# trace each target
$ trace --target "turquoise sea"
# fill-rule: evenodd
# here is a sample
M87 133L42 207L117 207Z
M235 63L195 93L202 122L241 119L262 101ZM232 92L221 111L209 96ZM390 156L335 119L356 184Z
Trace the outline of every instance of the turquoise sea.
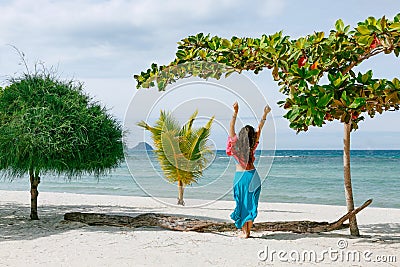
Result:
M304 203L336 205L345 205L343 178L343 162L341 150L279 150L274 152L268 151L257 151L256 164L261 177L264 178L260 201L269 202ZM163 177L156 159L151 151L138 151L128 153L126 162L108 175L98 178L91 176L84 176L78 179L69 180L62 177L55 177L51 175L42 175L39 187L39 192L63 192L83 194L117 195L132 196L146 196L150 195L157 198L177 198L177 189L176 185L168 183ZM356 206L360 205L369 198L373 198L372 207L400 208L400 150L352 150L351 155L351 166L354 198ZM225 151L219 150L215 152L214 159L197 183L186 188L184 196L187 199L192 198L208 200L215 200L219 199L232 200L232 180L235 169L233 160L225 155ZM0 190L11 190L26 191L29 195L29 177L15 178L12 182L4 179L0 179Z

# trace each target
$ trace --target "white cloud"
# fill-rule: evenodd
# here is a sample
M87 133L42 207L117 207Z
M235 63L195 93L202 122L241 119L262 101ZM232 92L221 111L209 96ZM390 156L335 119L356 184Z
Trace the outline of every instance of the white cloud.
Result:
M197 1L173 0L169 1L157 0L111 0L107 1L93 0L35 0L16 0L10 1L0 0L0 84L4 77L23 71L16 53L7 44L15 45L26 54L30 64L40 59L49 66L53 65L58 67L63 76L76 78L87 82L87 90L109 106L122 119L126 104L136 90L133 75L148 68L152 62L167 64L173 59L176 51L176 42L187 36L202 32L226 37L237 36L246 36L257 37L264 33L271 33L282 30L287 34L295 36L311 33L316 30L330 31L336 19L340 18L354 26L356 22L371 15L378 16L385 14L390 18L398 7L398 0L386 0L380 5L366 5L363 0L329 2L309 0L300 1L280 0L257 0L253 1L235 0L214 1L210 0ZM283 98L269 72L265 71L256 77L250 76L261 89L275 110L274 114L281 115L285 113L274 103ZM391 77L398 75L398 58L382 56L360 66L360 70L372 68L378 77ZM385 115L362 125L360 131L378 130L398 131L394 117ZM288 143L294 146L297 140L290 141L293 137L285 119L278 121L277 130L289 132ZM326 126L321 131L334 131L341 139L341 128Z
M61 41L69 36L87 35L93 37L97 35L103 38L102 34L114 34L130 28L133 34L136 30L142 34L151 33L158 29L173 30L167 27L194 27L193 23L200 24L210 21L226 24L233 24L244 19L257 20L251 8L255 6L261 16L275 16L281 13L285 1L254 1L249 7L243 6L243 1L238 0L220 1L205 0L196 4L183 1L162 1L158 0L140 1L125 1L121 0L107 1L79 1L75 0L67 1L36 0L38 1L18 0L9 2L2 5L2 15L0 19L0 32L3 40L25 37L37 42L46 42L54 37L63 36Z
M135 71L147 66L152 61L166 62L172 59L176 48L176 42L190 34L195 34L201 31L208 33L217 33L224 28L230 28L225 34L241 28L246 20L258 21L251 8L243 8L244 1L234 0L217 1L207 0L197 3L176 0L172 1L151 0L147 1L126 1L122 0L104 1L85 1L18 0L14 1L1 2L0 29L0 76L11 73L5 71L16 66L18 60L13 50L5 45L12 44L26 53L28 59L32 62L40 60L50 65L59 65L64 70L74 76L81 75L85 77L107 77L131 75ZM273 1L260 1L254 1L254 6L267 5L269 11L273 5ZM244 27L246 33L249 27ZM108 72L101 71L108 68ZM95 69L99 67L100 71Z
M258 14L263 17L276 17L282 14L286 6L286 1L268 0L264 0L266 1L259 1L260 3L258 7L258 5L256 6Z

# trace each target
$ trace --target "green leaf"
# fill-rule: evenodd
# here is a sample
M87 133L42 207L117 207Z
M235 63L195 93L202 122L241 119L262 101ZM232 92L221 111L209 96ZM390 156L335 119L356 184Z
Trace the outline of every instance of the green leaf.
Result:
M339 77L337 79L333 81L333 83L334 87L339 88L342 83L342 79L343 78Z
M205 59L207 55L207 52L203 50L201 50L200 49L199 54L202 59Z
M222 39L222 46L225 48L231 48L231 42L227 39L223 38L225 39Z
M342 98L345 102L347 106L348 105L350 104L350 101L347 95L346 91L344 91L341 96L341 100Z
M362 36L356 39L357 41L360 45L364 45L364 46L368 45L372 42L373 38L373 36L372 38L369 34L368 36Z
M306 71L305 79L308 79L319 74L320 72L320 70L318 69L313 69L315 70L311 70L307 72Z
M398 78L394 78L392 81L393 84L396 89L400 89L400 80Z
M157 84L159 91L164 91L166 86L166 84L164 80L160 80Z
M326 33L322 32L317 32L316 35L317 38L315 39L315 43L317 43L321 41L324 37L324 34Z
M297 107L295 107L286 114L288 119L291 121L294 121L298 116L300 112L299 108Z
M356 109L357 109L362 106L366 104L366 102L365 98L359 97L357 97L353 102L349 107L349 108Z
M302 37L298 39L295 44L298 49L300 50L304 48L305 42L306 41L305 38Z
M356 29L360 34L365 35L369 35L371 32L366 25L361 25L356 28Z
M178 50L176 53L177 58L180 59L184 59L186 56L186 52L183 50Z
M336 21L335 26L336 30L339 32L343 32L344 28L344 24L342 20L340 19Z
M376 18L375 18L371 16L367 18L367 23L368 21L369 26L374 26L378 23L377 22Z
M380 22L376 24L376 29L379 31L377 32L382 32L382 23L380 20L377 22Z
M216 48L216 43L213 41L209 41L208 44L209 48L213 50L217 49Z
M366 84L371 80L372 76L372 70L369 70L368 72L363 75L362 74L361 81L364 84Z
M314 108L316 106L316 102L315 97L311 96L310 95L307 99L307 103L309 107Z
M394 22L396 23L392 23L389 27L390 30L394 30L399 31L400 29L400 22Z
M309 117L311 117L312 113L313 108L312 110L313 107L309 107L307 110L306 116Z
M318 100L317 105L317 106L322 108L327 106L327 105L330 101L332 98L332 96L327 94L325 95L324 95Z
M233 68L229 70L225 73L225 78L229 77L232 73L236 72L237 71Z
M328 79L331 83L335 80L335 76L330 73L328 73Z
M396 47L394 51L396 57L399 57L400 51L400 47Z
M400 22L400 13L398 13L394 18L394 22Z

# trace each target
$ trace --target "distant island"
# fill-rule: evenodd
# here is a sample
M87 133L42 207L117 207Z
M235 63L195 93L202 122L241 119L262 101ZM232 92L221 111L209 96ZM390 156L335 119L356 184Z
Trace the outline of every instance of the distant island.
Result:
M145 142L139 142L136 146L130 149L132 151L146 151L153 150L152 146Z

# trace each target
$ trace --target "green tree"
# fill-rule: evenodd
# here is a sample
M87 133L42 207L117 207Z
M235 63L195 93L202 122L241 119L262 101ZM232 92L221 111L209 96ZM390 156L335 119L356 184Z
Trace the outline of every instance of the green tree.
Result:
M44 69L33 74L25 74L18 78L11 79L9 85L2 89L0 96L0 168L5 176L13 179L29 173L31 188L31 219L38 219L37 202L40 179L39 175L46 174L65 175L69 178L78 177L85 172L97 176L104 174L111 169L119 165L124 157L122 141L122 127L112 116L108 114L105 108L92 101L90 97L84 94L82 84L72 81L61 81Z
M169 112L161 111L160 116L153 127L142 121L137 125L151 132L153 141L155 146L155 153L157 156L161 167L167 179L173 183L177 182L178 186L178 205L184 205L183 195L185 186L189 185L198 180L202 175L204 170L211 159L212 153L207 143L214 116L207 122L205 126L196 129L192 127L198 113L197 110L182 127L177 120Z
M318 32L293 40L279 32L271 35L264 35L260 38L243 38L233 37L229 39L200 34L183 39L179 44L175 60L165 67L154 64L145 72L134 76L137 81L137 88L148 88L157 84L159 90L165 90L166 86L178 79L194 76L219 79L222 74L228 75L233 72L252 71L256 74L266 68L271 69L273 77L281 87L281 92L286 95L286 99L278 103L288 111L284 116L290 121L290 127L298 132L307 131L309 126L316 126L320 127L328 121L338 120L344 124L344 179L346 200L348 212L354 209L350 170L350 132L357 129L365 114L374 117L377 112L398 110L400 102L400 81L396 78L390 80L373 78L372 70L362 73L355 73L353 69L366 60L379 54L394 54L398 58L400 51L400 13L392 19L369 17L352 30L339 19L327 37L324 32ZM356 218L352 217L350 221L350 231L352 235L359 235ZM217 67L209 63L220 63Z

